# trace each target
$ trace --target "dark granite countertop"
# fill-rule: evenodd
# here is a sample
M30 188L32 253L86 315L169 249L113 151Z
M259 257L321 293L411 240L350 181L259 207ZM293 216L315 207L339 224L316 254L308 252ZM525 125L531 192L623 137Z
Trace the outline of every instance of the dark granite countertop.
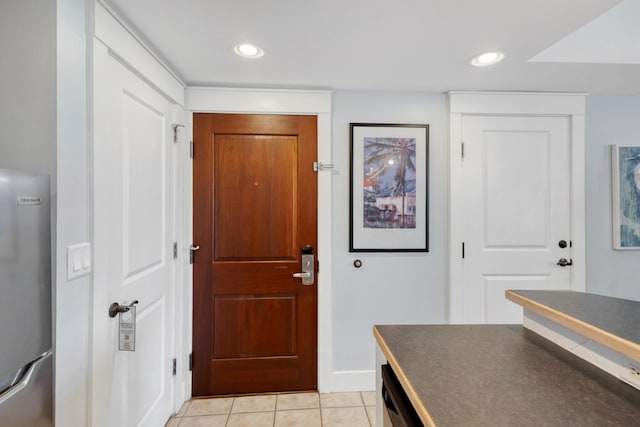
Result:
M506 298L522 306L586 336L600 343L635 359L640 361L640 302L580 292L561 291L507 290Z
M403 385L425 425L478 427L489 426L624 426L640 425L640 391L607 374L572 354L518 325L395 325L374 327L374 334L382 350Z

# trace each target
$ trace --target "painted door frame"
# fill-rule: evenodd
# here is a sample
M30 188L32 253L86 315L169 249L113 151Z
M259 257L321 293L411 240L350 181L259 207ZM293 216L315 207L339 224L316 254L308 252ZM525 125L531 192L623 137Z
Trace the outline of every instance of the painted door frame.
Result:
M192 324L192 290L191 286L192 268L190 261L190 248L192 241L192 220L191 215L192 193L186 189L191 188L192 182L190 154L191 122L192 115L187 112L179 105L174 105L174 111L175 123L184 126L176 128L176 155L174 159L175 179L175 198L176 204L174 212L176 228L175 232L178 245L178 258L176 266L175 277L174 309L175 315L173 332L174 336L176 365L176 374L174 378L173 403L173 412L177 413L185 402L191 398L191 377L189 356L191 352L192 344L191 330Z
M449 197L449 288L448 319L449 323L461 323L463 318L463 300L461 244L463 240L462 229L462 165L461 160L462 122L463 116L478 115L522 116L555 116L568 117L570 121L570 180L570 213L573 266L571 278L571 290L584 292L586 288L585 211L585 94L556 93L496 92L473 92L453 91L448 93L450 130L449 162L450 166Z
M318 161L326 164L332 163L331 142L331 91L275 90L190 87L185 90L185 109L190 112L217 113L289 114L298 115L317 115ZM331 188L332 170L318 171L318 259L320 263L317 286L318 292L318 391L327 392L331 390L332 359L331 320L331 300L332 272L331 259L332 235L331 231L332 221L331 215L332 207ZM193 188L185 188L185 193L191 194ZM186 169L192 170L191 161ZM187 205L192 210L193 202ZM192 221L192 212L187 217Z

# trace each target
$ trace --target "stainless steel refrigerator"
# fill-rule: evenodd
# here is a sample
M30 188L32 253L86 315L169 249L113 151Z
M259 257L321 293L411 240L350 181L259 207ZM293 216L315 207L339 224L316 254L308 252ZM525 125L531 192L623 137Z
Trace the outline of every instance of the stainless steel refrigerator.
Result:
M52 330L51 242L51 222L50 183L48 175L36 174L0 169L0 427L44 427L53 425Z

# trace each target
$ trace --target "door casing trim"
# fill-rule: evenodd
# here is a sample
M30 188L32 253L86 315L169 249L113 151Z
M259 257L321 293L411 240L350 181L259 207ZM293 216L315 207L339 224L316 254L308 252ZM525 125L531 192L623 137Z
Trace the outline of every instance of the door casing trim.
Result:
M213 113L282 114L317 115L317 125L318 161L325 163L332 163L331 142L331 92L326 91L279 90L230 88L190 87L185 90L185 108L191 117L194 112ZM319 392L329 392L331 388L332 362L331 320L332 252L332 208L331 187L332 177L330 171L318 172L318 258L320 265L317 284L318 288L318 368L317 376ZM185 180L184 192L191 195L192 187L191 180ZM188 218L192 218L193 208L192 203L188 205L189 212L184 215ZM189 161L185 170L193 171ZM192 278L190 278L189 289L193 287ZM184 310L193 310L190 305Z
M572 248L571 252L574 263L571 276L571 290L584 292L586 288L586 260L585 237L586 233L585 202L585 114L586 94L580 93L499 92L474 92L452 91L448 93L450 131L449 138L449 265L448 278L449 286L447 318L449 323L461 323L463 319L463 300L461 244L463 240L462 229L462 165L460 160L462 137L462 118L466 115L535 116L557 116L568 117L570 121L570 192L570 213Z

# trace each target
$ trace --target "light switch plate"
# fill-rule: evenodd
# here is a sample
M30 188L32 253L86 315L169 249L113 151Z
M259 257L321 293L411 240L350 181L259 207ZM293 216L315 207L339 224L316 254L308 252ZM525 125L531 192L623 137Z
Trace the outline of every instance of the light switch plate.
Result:
M70 280L89 274L91 271L91 247L90 243L82 243L80 244L72 245L67 247L67 279Z

